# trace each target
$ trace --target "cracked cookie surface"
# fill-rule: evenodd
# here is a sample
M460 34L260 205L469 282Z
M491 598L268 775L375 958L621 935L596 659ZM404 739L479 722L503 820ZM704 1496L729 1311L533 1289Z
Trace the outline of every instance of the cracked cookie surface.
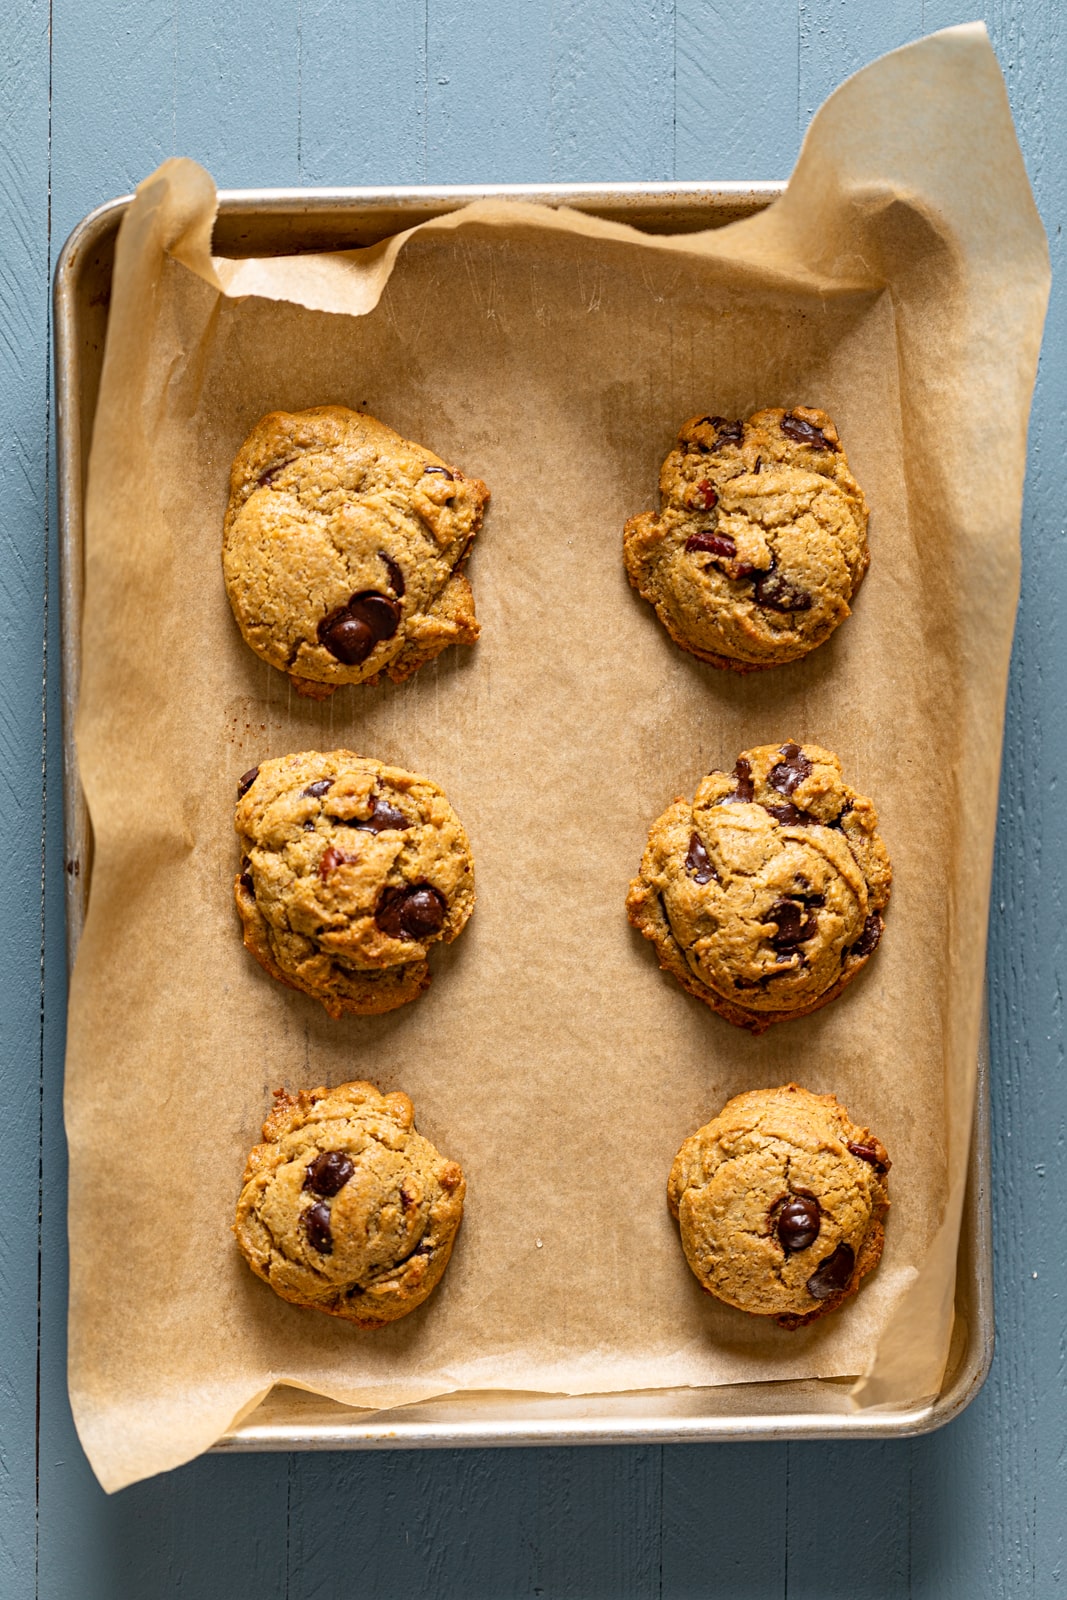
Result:
M328 1090L322 1087L292 1096L277 1090L274 1108L263 1127L263 1143L253 1148L247 1162L233 1229L239 1248L252 1269L284 1300L343 1318L372 1330L410 1313L428 1297L445 1271L462 1216L466 1182L459 1164L446 1159L415 1129L412 1102L401 1091L382 1096L372 1084L356 1081Z
M714 771L702 781L692 802L679 798L653 823L638 877L631 884L627 900L629 920L654 944L661 966L728 1021L760 1033L771 1024L803 1015L829 1002L863 968L880 941L892 872L872 802L843 783L839 759L821 746L788 743L744 751L731 774Z
M223 540L224 579L234 616L248 645L261 657L290 676L299 693L322 699L344 684L375 681L381 672L400 682L452 643L473 643L479 632L471 589L462 569L490 494L482 481L468 477L370 416L336 405L295 413L273 412L258 422L234 459Z
M851 473L833 421L821 409L763 409L744 421L707 416L690 419L679 432L679 445L665 459L660 476L661 510L632 517L625 526L624 559L630 583L653 607L677 645L716 666L744 672L794 661L823 642L850 613L850 605L869 563L866 500Z
M879 1262L884 1242L883 1219L888 1207L887 1176L890 1164L885 1148L869 1129L855 1125L833 1095L815 1095L791 1083L780 1088L752 1091L730 1100L719 1115L684 1142L672 1166L667 1189L670 1210L679 1223L683 1249L693 1273L708 1292L738 1309L762 1316L774 1316L791 1330L832 1311L859 1289L861 1279Z
M264 762L242 777L234 819L242 856L234 890L247 948L274 978L317 999L335 1019L346 1012L369 1014L390 1011L418 997L431 982L427 956L433 943L454 941L466 923L475 901L473 861L466 833L442 790L429 779L344 750L304 752Z

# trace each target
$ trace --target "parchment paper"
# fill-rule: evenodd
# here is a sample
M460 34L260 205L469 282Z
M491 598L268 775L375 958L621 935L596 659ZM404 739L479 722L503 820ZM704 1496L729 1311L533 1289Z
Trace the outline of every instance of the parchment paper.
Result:
M1004 695L1015 603L1026 422L1047 288L1046 252L993 53L977 25L940 34L881 60L839 89L814 120L787 195L769 212L721 231L659 239L573 213L482 203L362 253L253 262L211 260L214 185L192 162L171 160L143 184L122 226L90 471L79 755L95 836L90 908L71 988L66 1107L71 1160L70 1389L81 1440L102 1483L110 1490L194 1457L279 1381L373 1408L464 1388L578 1393L812 1376L859 1376L857 1404L911 1403L937 1392L951 1332L955 1258L971 1121ZM364 408L490 483L494 501L469 568L484 634L398 686L344 691L322 706L302 701L242 644L222 589L220 541L230 459L261 413L331 402ZM848 780L875 799L896 874L884 945L862 978L826 1011L750 1039L682 993L627 924L622 903L653 817L745 747L793 737L838 751ZM273 983L243 951L232 901L234 783L259 758L341 745L429 774L443 785L470 832L479 905L460 942L436 956L429 995L388 1017L331 1022L316 1004ZM658 465L688 415L805 403L831 412L871 505L872 568L851 620L803 663L751 678L722 674L680 653L623 576L620 530L627 515L655 504ZM444 1284L417 1314L376 1335L283 1304L245 1268L229 1233L242 1166L277 1085L312 1087L361 1076L413 1095L420 1128L468 1173L467 1217ZM886 1256L848 1310L793 1335L710 1300L689 1273L665 1204L665 1179L678 1144L735 1093L792 1079L838 1097L885 1141L894 1160Z

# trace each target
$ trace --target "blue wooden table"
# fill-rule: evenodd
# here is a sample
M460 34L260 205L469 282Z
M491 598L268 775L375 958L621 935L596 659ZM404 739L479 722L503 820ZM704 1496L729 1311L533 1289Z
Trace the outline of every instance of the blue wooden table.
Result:
M129 188L172 152L196 156L223 186L561 180L755 179L787 176L811 113L841 78L887 49L973 15L959 0L517 0L33 0L11 0L0 35L0 609L0 788L5 796L0 1077L6 1124L0 1186L0 1597L94 1600L310 1600L314 1597L727 1597L732 1600L1054 1595L1067 1588L1067 1330L1067 1091L1063 1039L1067 644L1058 625L1067 597L1062 475L1067 443L1067 331L1062 293L1055 283L1032 425L1024 527L1024 583L1010 694L990 944L998 1351L987 1387L962 1418L934 1437L906 1442L208 1458L107 1500L94 1482L73 1432L65 1391L65 1161L61 1108L65 997L58 640L49 331L50 272L66 235L88 208ZM986 19L1005 74L1025 158L1059 269L1067 182L1066 9L1058 0L996 0ZM975 494L996 462L975 463Z

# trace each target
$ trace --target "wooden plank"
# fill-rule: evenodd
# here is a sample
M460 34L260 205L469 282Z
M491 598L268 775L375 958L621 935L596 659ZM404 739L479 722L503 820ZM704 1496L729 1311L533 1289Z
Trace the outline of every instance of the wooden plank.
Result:
M803 130L798 121L797 65L800 33L797 0L732 0L711 4L706 0L677 0L675 176L683 180L774 180L789 177Z
M332 1600L347 1577L355 1592L384 1600L406 1600L421 1594L444 1600L544 1595L556 1600L584 1600L602 1594L616 1600L649 1600L660 1595L659 1544L661 1453L658 1448L600 1448L432 1452L294 1458L291 1510L291 1596L296 1600Z
M572 0L548 11L540 52L550 67L549 135L551 143L551 179L558 181L666 180L674 175L674 8L672 0Z
M338 5L335 0L310 0L299 7L299 73L300 93L299 182L311 185L394 185L426 181L427 41L427 0L363 0L357 5ZM261 159L259 182L282 181L265 178Z
M427 7L426 126L426 170L429 181L442 183L544 181L553 172L550 115L552 84L552 56L546 46L550 25L545 9L529 6L501 6L493 0L430 0Z
M0 969L5 979L0 1017L0 1094L5 1110L4 1160L0 1169L0 1303L3 1307L0 1373L0 1594L30 1593L35 1563L35 1442L40 1115L41 915L41 756L46 526L46 464L49 416L47 325L49 80L47 3L30 0L6 18L0 37L0 426L4 444L0 457L0 790L3 794L5 915L0 920Z
M296 184L299 180L300 63L296 8L280 5L277 16L267 27L262 8L213 0L99 0L89 7L76 0L54 0L52 31L53 71L53 240L58 249L77 221L92 207L133 188L168 156L181 153L202 161L221 186Z
M742 1597L785 1596L788 1565L787 1518L788 1446L758 1443L668 1447L664 1449L662 1563L662 1595L705 1598L709 1600L738 1600Z

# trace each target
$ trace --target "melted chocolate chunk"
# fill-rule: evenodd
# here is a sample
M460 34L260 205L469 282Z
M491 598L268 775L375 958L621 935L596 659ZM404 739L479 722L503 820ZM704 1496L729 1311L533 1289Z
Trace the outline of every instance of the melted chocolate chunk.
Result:
M706 532L698 532L686 539L685 552L704 552L727 559L733 559L736 555L736 543L729 535Z
M788 412L781 420L781 432L794 441L803 443L818 449L833 450L837 448L820 430L810 423Z
M397 563L384 552L380 551L379 556L386 568L389 576L390 584L394 594L398 597L402 597L405 593L405 582L402 570Z
M723 797L719 804L739 803L751 803L754 798L754 787L750 764L746 758L740 757L734 768L735 787L732 792Z
M889 1163L882 1161L877 1149L872 1145L855 1142L848 1142L847 1148L856 1157L872 1165L881 1173L885 1173L888 1169Z
M371 654L377 642L373 632L367 624L351 615L347 609L343 608L322 619L317 630L319 642L337 659L346 665L359 665Z
M240 779L237 790L238 800L245 794L255 781L259 773L259 766L257 765L243 774Z
M687 503L694 508L710 511L717 505L719 497L713 486L706 478L699 481L690 491L687 497Z
M370 655L377 644L394 636L400 624L402 608L398 600L374 591L364 591L352 596L347 605L330 613L319 623L317 631L319 642L344 665L359 665Z
M815 820L810 814L798 808L790 802L785 802L773 805L765 802L760 802L766 811L784 825L794 826L812 824Z
M881 917L875 913L867 917L861 937L850 947L848 954L863 957L869 956L878 945L883 929L883 925Z
M761 456L757 456L753 471L753 475L758 475L761 470L762 460Z
M254 882L251 873L246 869L251 865L247 857L242 860L242 872L239 879L240 885L254 900L255 896Z
M844 1289L852 1276L855 1264L855 1256L852 1247L846 1243L841 1243L831 1254L822 1261L807 1281L808 1292L817 1300L824 1300Z
M326 1198L334 1197L353 1175L355 1169L352 1160L341 1151L321 1152L307 1167L303 1188Z
M329 846L321 858L318 871L323 882L341 865L347 863L355 858L333 846Z
M764 608L782 612L809 610L812 604L812 596L794 586L773 566L768 570L757 575L754 584L754 596L757 604Z
M443 476L450 481L454 481L454 475L447 467L436 465L429 465L424 468L424 475L430 474Z
M780 899L772 905L763 922L777 924L777 931L770 939L771 947L780 952L790 952L797 946L817 934L817 920L813 913L807 913L807 908L794 901Z
M740 442L743 437L744 425L742 420L728 420L722 417L702 418L716 428L717 434L715 442L715 449L727 442Z
M691 836L688 852L685 861L686 872L699 884L705 884L717 876L703 843L698 834L694 831Z
M397 600L374 591L365 591L351 597L348 608L350 614L370 628L377 643L395 636L402 616L402 608Z
M325 794L332 787L333 779L324 778L313 782L306 787L301 793L301 797L311 797L318 798Z
M322 1201L318 1201L307 1209L303 1214L303 1224L309 1242L314 1250L323 1255L332 1254L333 1248L330 1213L330 1208Z
M302 824L303 831L315 831L315 820L312 818L306 818Z
M408 888L393 888L384 890L374 917L378 928L390 937L414 940L423 940L438 932L444 923L447 907L443 896L429 884L421 884Z
M777 1237L786 1254L796 1253L809 1247L818 1237L821 1226L821 1210L818 1200L811 1196L797 1194L790 1198L778 1215L776 1227Z
M812 763L799 746L789 742L781 747L781 760L770 769L768 779L769 785L783 795L790 796L801 782L811 773Z
M365 819L353 819L347 824L356 829L376 834L386 831L406 831L414 825L399 809L392 806L376 794L372 799L372 808L370 816Z

